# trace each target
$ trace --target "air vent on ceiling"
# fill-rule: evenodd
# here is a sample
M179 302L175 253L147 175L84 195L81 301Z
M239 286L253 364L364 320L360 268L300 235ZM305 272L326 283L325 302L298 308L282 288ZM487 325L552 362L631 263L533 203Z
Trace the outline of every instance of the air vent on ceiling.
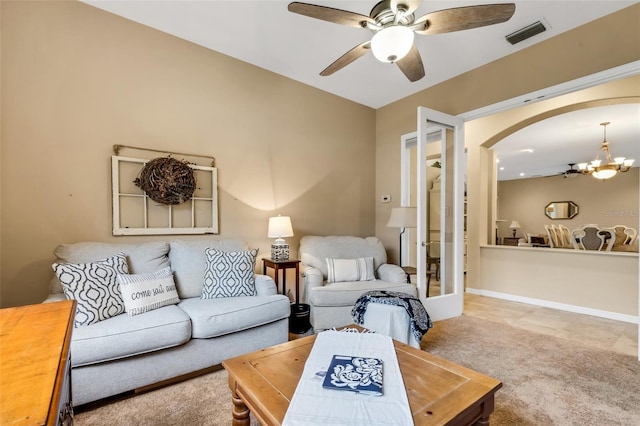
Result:
M514 32L510 34L505 37L511 44L515 44L525 40L547 30L544 25L540 20L530 25Z

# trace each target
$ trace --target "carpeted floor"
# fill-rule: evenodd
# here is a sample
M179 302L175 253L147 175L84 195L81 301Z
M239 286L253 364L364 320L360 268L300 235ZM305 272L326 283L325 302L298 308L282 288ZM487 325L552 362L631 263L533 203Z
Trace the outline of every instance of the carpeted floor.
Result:
M636 358L585 346L562 339L541 335L507 325L462 315L453 319L437 322L422 341L422 349L501 380L504 386L496 393L496 407L491 419L491 425L621 425L630 426L640 424L640 364ZM222 370L153 391L79 412L75 418L75 425L230 425L232 407L226 372Z

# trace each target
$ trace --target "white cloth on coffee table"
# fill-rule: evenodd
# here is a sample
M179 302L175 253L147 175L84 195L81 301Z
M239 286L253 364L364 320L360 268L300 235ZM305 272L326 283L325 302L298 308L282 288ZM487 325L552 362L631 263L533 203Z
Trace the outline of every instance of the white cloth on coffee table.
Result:
M409 345L420 350L420 342L417 341L411 328L410 319L404 307L379 303L368 303L362 326L368 329L390 337L393 339Z
M414 425L404 384L393 343L390 337L375 333L363 333L329 330L319 333L307 360L303 372L285 416L283 426L343 425L360 426ZM354 392L326 389L322 387L322 378L315 373L327 370L333 355L347 355L378 358L383 360L383 396L377 396L361 394Z

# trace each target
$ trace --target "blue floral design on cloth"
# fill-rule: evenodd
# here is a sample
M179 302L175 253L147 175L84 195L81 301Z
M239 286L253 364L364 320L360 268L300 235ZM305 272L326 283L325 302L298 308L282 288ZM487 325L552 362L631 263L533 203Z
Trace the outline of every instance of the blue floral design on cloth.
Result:
M357 357L342 355L334 355L323 383L323 388L353 391L361 393L376 395L382 395L383 377L382 360L377 358Z

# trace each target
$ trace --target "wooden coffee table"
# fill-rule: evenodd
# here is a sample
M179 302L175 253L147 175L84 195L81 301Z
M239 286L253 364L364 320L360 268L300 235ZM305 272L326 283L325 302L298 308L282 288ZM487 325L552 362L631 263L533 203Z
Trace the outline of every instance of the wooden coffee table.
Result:
M503 386L500 381L394 340L397 355L415 425L489 425L489 417L494 409L494 393ZM315 340L315 335L299 339L227 360L222 363L229 376L229 386L232 393L234 426L250 425L249 412L253 413L263 426L281 425L304 368L305 363Z

